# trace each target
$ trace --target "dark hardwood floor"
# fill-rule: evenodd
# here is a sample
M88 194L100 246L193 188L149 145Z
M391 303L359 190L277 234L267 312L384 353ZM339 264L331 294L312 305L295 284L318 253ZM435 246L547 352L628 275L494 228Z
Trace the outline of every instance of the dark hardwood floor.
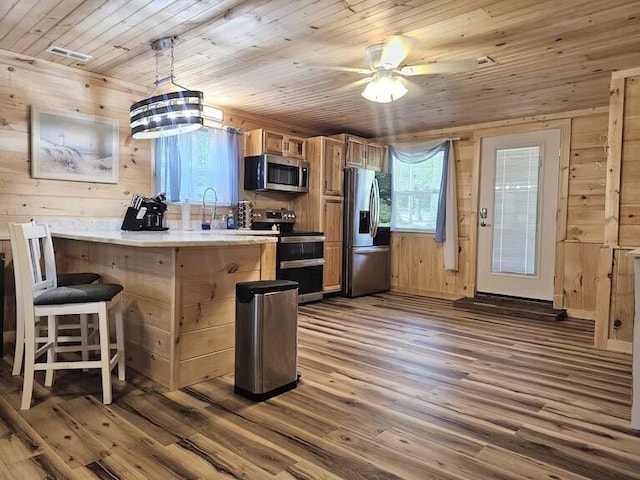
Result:
M18 412L22 377L12 377L7 361L0 366L0 479L77 478L122 479L191 479L226 478L294 480L331 479L497 479L614 480L640 478L640 435L630 430L631 356L592 349L593 322L572 319L556 322L473 313L453 308L451 302L394 294L383 294L356 299L337 298L300 307L299 361L302 380L297 389L257 405L232 393L232 375L170 393L131 371L128 383L115 386L113 405L101 404L99 376L80 372L61 372L51 392L38 386L31 411Z

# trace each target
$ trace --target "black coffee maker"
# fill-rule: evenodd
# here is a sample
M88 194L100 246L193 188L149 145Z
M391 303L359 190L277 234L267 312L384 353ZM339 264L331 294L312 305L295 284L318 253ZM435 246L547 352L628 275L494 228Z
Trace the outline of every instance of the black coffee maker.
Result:
M151 198L141 196L137 194L133 196L130 206L127 209L121 228L122 230L139 231L160 231L169 230L164 225L164 217L167 207L165 193L159 193Z

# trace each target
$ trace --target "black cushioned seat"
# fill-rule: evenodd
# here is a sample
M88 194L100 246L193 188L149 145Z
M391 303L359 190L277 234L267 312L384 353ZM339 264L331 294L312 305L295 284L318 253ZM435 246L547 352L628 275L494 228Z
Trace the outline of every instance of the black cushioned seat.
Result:
M90 284L100 279L102 275L88 272L84 272L78 273L57 274L57 283L58 287L74 285Z
M34 299L34 305L51 305L77 303L86 303L93 302L110 301L119 293L123 290L123 286L116 284L86 284L84 285L77 285L53 288L46 290Z

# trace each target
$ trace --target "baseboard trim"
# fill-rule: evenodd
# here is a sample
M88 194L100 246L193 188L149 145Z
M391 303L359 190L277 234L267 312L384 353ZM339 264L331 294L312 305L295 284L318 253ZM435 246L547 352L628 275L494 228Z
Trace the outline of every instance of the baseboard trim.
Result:
M400 293L406 294L410 294L427 297L434 298L449 300L457 300L464 297L464 295L454 293L424 290L412 288L396 286L391 286L390 291Z
M612 351L620 352L625 353L632 354L632 350L633 346L632 342L617 340L609 339L607 341L607 345L606 349Z

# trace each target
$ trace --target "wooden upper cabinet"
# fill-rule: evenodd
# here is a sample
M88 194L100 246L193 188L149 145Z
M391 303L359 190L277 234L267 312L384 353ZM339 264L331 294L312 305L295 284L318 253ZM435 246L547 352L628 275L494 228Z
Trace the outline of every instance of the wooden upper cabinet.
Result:
M365 168L378 171L381 171L383 166L383 155L384 149L381 144L373 143L368 142L366 148L365 164Z
M346 165L348 166L364 168L365 164L366 140L357 137L351 136L347 136L346 145Z
M303 138L281 133L270 131L263 129L257 129L249 132L245 146L245 155L251 155L270 154L301 159L305 159L305 142Z
M324 137L323 140L323 166L324 172L323 195L332 196L343 196L343 183L344 153L344 144L338 140Z
M357 136L346 134L331 136L344 142L346 150L346 156L345 163L347 167L354 167L365 168L373 170L381 171L383 167L384 151L384 147L381 143L371 142L366 139Z

